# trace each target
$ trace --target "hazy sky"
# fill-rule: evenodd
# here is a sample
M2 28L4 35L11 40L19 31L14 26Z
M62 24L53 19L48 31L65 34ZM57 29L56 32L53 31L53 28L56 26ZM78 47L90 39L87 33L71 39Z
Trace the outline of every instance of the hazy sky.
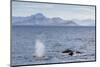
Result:
M24 2L13 2L12 5L12 15L15 16L28 16L38 13L42 13L46 16L51 18L52 17L61 17L61 18L66 20L75 19L83 20L86 19L95 19L95 7L93 6L85 6L71 5L67 5L53 4L39 3Z

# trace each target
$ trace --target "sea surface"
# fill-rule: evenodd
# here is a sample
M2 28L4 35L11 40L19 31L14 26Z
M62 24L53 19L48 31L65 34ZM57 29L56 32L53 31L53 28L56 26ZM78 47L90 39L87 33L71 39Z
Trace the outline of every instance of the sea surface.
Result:
M36 64L57 63L70 62L87 61L95 61L95 27L81 26L83 27L79 26L12 26L12 37L11 60L11 65L19 65ZM40 59L40 60L35 57L34 58L35 54L35 49L36 51L35 45L36 45L35 43L37 39L41 39L45 47L45 57L47 57L47 59ZM62 54L62 52L67 49L71 49L70 50L82 52L80 54L76 54L72 56L64 54L63 52Z

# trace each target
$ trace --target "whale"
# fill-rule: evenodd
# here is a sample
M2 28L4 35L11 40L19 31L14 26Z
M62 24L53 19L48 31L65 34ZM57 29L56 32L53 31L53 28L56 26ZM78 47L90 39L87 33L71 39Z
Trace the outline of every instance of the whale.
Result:
M79 51L74 51L70 49L67 49L61 52L70 56L72 56L77 55L82 53Z

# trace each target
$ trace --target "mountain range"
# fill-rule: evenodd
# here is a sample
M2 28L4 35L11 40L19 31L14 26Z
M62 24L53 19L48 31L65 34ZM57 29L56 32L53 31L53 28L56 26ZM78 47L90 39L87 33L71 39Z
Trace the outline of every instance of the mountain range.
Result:
M14 17L13 15L12 20L12 25L31 25L35 26L33 25L38 26L78 26L82 25L83 23L83 25L94 26L95 24L94 25L95 21L94 20L90 20L90 19L79 21L81 20L65 20L59 17L57 17L49 18L45 16L41 13L37 13L37 14L25 17ZM81 24L80 23L81 21Z

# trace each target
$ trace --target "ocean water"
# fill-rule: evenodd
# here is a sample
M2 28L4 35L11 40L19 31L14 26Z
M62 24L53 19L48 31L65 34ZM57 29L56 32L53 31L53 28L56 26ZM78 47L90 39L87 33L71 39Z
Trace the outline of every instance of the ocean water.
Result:
M73 27L75 26L71 27L71 26L66 27L60 26L62 27L54 26L50 27L52 26L12 26L12 40L11 57L11 65L21 65L34 64L38 64L55 63L71 62L84 61L95 61L95 27ZM48 59L44 59L40 60L36 59L36 57L34 57L35 53L35 42L37 39L41 39L42 40L45 47L45 56L49 58ZM77 54L72 56L64 54L64 53L61 52L67 49L70 49L74 51L80 51L81 53L82 54Z

